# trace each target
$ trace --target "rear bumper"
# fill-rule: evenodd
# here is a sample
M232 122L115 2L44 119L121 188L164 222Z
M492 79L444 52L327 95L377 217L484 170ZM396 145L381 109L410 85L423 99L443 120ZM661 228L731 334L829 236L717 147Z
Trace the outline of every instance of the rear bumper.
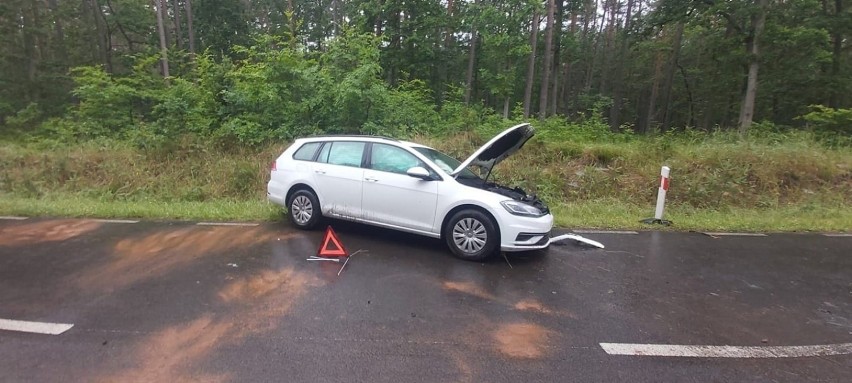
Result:
M278 205L283 207L287 205L285 200L286 196L286 192L278 183L273 181L269 181L267 189L267 199L271 202Z

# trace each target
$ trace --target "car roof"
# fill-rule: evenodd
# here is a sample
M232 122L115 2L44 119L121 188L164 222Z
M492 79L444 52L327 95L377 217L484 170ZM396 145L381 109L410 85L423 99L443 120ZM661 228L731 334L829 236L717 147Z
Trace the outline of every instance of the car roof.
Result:
M373 140L380 141L384 140L398 142L398 140L389 137L376 135L351 135L341 134L339 135L317 135L301 138L299 140L310 141L316 141L345 140L354 138L361 140L361 139L373 141Z
M300 138L295 141L302 142L333 141L349 141L351 140L369 142L389 142L408 147L413 148L421 147L425 148L429 148L428 146L413 142L400 140L384 136L374 135L347 135L318 135Z

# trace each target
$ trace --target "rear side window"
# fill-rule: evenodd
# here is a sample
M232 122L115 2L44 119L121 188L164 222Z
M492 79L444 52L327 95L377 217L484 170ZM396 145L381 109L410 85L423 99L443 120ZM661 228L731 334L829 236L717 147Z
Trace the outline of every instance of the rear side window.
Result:
M330 164L357 167L361 166L365 143L361 142L334 141L326 143L323 147L320 153L319 162L326 162Z
M315 154L317 150L321 144L320 142L311 142L305 144L301 147L294 153L293 158L297 160L309 161L313 160Z

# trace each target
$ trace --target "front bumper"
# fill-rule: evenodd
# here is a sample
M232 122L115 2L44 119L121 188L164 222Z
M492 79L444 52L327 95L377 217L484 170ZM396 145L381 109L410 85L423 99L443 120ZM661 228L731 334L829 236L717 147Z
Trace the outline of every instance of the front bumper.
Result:
M549 214L541 217L529 217L517 216L506 212L501 214L500 221L501 243L500 247L502 251L523 251L541 249L546 248L550 242L550 232L553 226L553 216Z

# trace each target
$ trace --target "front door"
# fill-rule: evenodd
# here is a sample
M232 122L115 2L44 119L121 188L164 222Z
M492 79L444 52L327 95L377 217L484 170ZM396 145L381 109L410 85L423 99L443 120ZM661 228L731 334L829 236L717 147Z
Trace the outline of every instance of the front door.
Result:
M434 223L439 181L428 181L406 175L407 170L413 167L420 166L429 169L423 162L403 148L385 144L373 143L368 162L368 168L364 170L363 194L362 201L364 220L388 224L405 228L430 232Z

